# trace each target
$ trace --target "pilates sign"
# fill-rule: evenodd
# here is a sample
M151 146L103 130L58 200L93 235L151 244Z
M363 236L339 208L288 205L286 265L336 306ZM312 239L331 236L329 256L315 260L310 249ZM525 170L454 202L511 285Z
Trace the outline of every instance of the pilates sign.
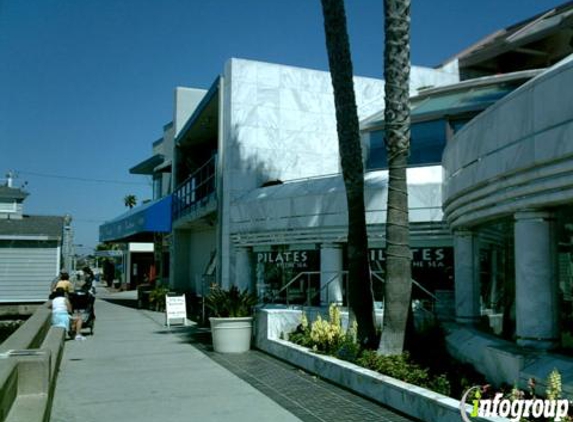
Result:
M262 264L269 264L285 268L308 268L311 251L302 251L279 251L261 252L257 253L257 263Z
M426 247L422 248L411 248L412 258L412 269L444 269L448 267L453 267L453 248L449 247ZM371 262L381 262L385 261L385 249L369 249L369 257Z

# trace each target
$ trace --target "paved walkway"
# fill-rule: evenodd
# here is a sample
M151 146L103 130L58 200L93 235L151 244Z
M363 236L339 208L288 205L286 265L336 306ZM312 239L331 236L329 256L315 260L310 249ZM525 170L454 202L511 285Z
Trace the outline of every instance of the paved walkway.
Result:
M169 331L164 325L163 314L129 308L117 304L126 294L109 295L115 303L98 299L96 306L97 319L93 336L88 336L87 341L67 341L58 380L52 413L52 422L96 422L119 421L125 422L234 421L381 421L406 422L410 420L349 392L322 381L261 352L253 351L240 355L223 355L212 352L209 333L196 328L173 328Z

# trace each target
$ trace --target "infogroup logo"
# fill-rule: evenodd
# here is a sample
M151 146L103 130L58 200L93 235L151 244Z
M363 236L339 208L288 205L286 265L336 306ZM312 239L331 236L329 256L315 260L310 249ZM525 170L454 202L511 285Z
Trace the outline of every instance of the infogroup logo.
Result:
M512 422L516 422L528 417L539 418L544 418L559 422L568 414L569 406L569 401L565 399L551 400L537 398L531 399L513 399L504 398L502 393L496 393L493 399L486 399L482 398L482 387L478 386L474 386L467 390L462 397L460 404L460 411L463 422L472 422L472 418L483 417L498 417L509 418ZM466 410L466 404L471 397L472 409L468 417Z

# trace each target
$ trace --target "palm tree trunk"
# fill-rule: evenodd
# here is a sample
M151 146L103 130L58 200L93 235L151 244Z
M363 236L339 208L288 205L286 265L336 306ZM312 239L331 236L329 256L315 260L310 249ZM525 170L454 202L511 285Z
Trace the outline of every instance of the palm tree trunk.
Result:
M383 328L378 352L385 355L400 354L403 350L406 326L411 299L411 256L409 246L409 226L407 180L406 176L407 160L409 152L410 134L409 82L410 64L410 0L385 0L385 52L384 56L385 100L385 138L388 155L389 174L386 231L386 275Z
M348 300L352 318L356 319L358 326L358 338L361 344L370 348L376 348L376 333L374 317L373 300L368 254L368 242L365 217L364 192L364 173L359 133L359 126L353 82L353 73L343 0L322 0L322 5L327 48L334 95L341 164L346 191L348 212Z

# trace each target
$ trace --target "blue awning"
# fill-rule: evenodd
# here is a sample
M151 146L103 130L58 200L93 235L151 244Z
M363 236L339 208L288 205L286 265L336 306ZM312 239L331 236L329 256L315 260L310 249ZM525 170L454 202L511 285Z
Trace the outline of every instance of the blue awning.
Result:
M153 241L153 233L167 233L171 231L171 207L172 197L170 195L158 200L141 205L100 226L100 231L99 240L102 242L128 240Z

